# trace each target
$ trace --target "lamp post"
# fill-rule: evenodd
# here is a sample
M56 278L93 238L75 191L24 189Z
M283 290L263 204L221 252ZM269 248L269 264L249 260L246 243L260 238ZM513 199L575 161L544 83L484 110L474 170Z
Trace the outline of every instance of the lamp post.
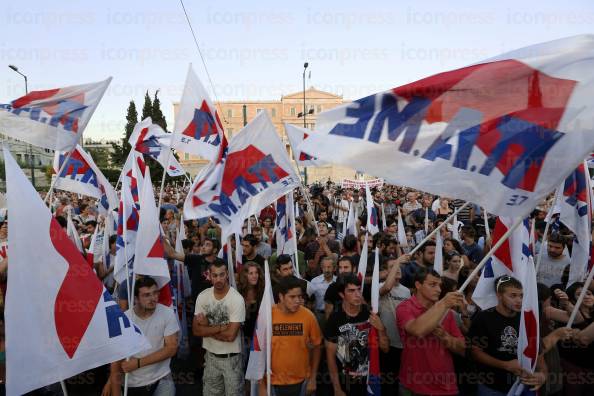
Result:
M29 162L31 174L31 181L34 188L35 188L34 162L32 146L33 145L29 144ZM23 77L25 82L25 91L27 95L28 93L28 80L26 75L19 71L18 67L14 65L8 65L8 67Z
M304 128L307 128L306 119L307 110L306 109L306 100L305 85L305 81L306 71L308 67L308 62L304 62L303 77L303 124ZM304 184L307 185L308 178L307 175L307 166L304 166Z

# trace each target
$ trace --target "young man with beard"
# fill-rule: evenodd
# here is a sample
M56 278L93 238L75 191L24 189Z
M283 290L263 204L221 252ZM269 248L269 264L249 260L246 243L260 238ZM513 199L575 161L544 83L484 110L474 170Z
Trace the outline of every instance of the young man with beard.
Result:
M547 255L543 255L537 275L537 281L544 284L549 287L561 283L561 279L566 268L570 264L570 259L563 253L567 242L557 233L551 234L546 243Z
M432 270L433 268L435 256L435 241L428 241L416 252L414 261L411 261L405 264L402 268L402 276L401 283L408 288L413 288L415 276L421 269Z
M389 351L389 342L384 325L377 314L369 312L367 306L363 304L363 300L361 292L361 283L355 274L346 274L340 276L337 282L339 295L342 299L342 309L331 314L324 329L327 363L335 396L362 396L367 394L367 377L369 364L368 343L368 336L371 326L377 329L379 338L379 349L384 352Z
M215 262L210 265L210 276L213 286L203 291L196 300L195 313L192 327L194 335L203 337L203 347L206 351L203 379L203 395L217 395L234 396L243 394L243 372L241 351L240 328L245 319L245 310L244 299L238 291L230 287L227 269L225 263Z
M333 254L340 255L340 244L335 240L329 240L328 235L328 225L323 222L318 222L318 228L319 234L315 241L310 242L305 249L305 259L307 263L306 276L308 280L320 274L320 259L326 256L330 256Z
M278 303L272 309L272 330L271 383L274 396L293 396L312 395L316 390L316 378L321 355L321 345L322 341L321 332L315 317L310 310L302 306L302 288L297 278L291 276L283 278L280 282L277 292ZM265 394L265 380L261 380L260 384L261 394Z
M340 296L338 290L339 286L336 280L328 286L324 295L324 316L327 320L333 312L341 309L342 298ZM357 267L350 256L342 256L338 261L338 276L345 274L351 274L355 273Z
M159 291L156 281L149 277L143 277L135 281L134 293L135 299L134 308L125 313L141 331L150 343L151 348L133 356L128 360L123 360L112 363L110 378L104 389L104 394L110 389L112 396L119 396L123 385L122 374L128 372L128 395L133 396L144 395L171 396L175 395L175 388L171 374L170 361L177 351L179 326L178 321L172 309L158 303Z
M547 377L544 372L536 371L533 375L522 369L517 359L517 347L521 315L523 294L522 284L515 278L506 275L495 279L495 289L498 301L497 306L477 313L473 320L469 332L469 336L472 347L471 353L473 358L479 365L477 369L478 391L478 396L506 396L516 380L519 376L523 384L536 389L543 385ZM539 355L537 366L537 370L544 365L543 355Z
M241 244L243 253L242 258L242 262L252 261L258 263L264 270L265 259L261 255L257 253L257 247L259 243L258 239L252 234L248 234L241 240Z
M451 352L463 355L465 350L465 343L463 335L457 326L451 308L463 306L464 302L462 293L456 292L447 293L440 301L441 285L441 279L439 274L431 269L422 269L416 272L414 279L415 294L409 299L399 304L396 310L397 325L403 346L401 363L399 375L400 387L400 395L404 396L419 395L458 395L457 382Z

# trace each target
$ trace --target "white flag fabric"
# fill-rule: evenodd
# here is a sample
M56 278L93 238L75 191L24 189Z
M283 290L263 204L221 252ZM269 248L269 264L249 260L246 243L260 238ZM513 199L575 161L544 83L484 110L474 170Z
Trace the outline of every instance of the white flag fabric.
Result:
M509 237L495 252L485 265L480 276L473 294L472 298L481 309L488 309L497 305L497 299L495 289L495 279L501 276L506 275L512 276L521 281L524 268L528 259L532 254L529 247L529 226L527 220L524 223L515 229ZM516 219L499 217L497 220L494 231L492 235L493 245L497 242L514 223Z
M83 247L82 242L75 225L72 219L71 211L68 212L67 221L67 234L70 239L74 244L79 252L84 255L85 251Z
M254 214L258 213L265 207L300 185L299 177L294 172L284 146L280 140L267 112L261 112L239 133L233 137L226 152L222 153L220 160L209 163L209 169L196 178L184 204L184 216L187 220L212 216L218 219L221 225L223 241L234 232L241 232L243 220Z
M287 254L292 255L296 253L296 249L295 236L293 232L294 217L293 206L293 193L291 192L284 196L280 197L276 202L276 230L275 232L276 236L277 256L281 254Z
M75 147L102 97L112 79L110 78L100 82L40 91L33 91L24 96L13 101L9 104L0 104L0 129L3 134L28 143L48 149L63 151L70 151Z
M4 154L6 169L8 206L12 218L21 220L9 222L8 231L11 252L5 310L6 320L6 371L8 395L20 395L41 387L66 379L84 371L121 359L139 352L150 346L140 331L122 312L59 225L5 147ZM31 249L31 240L35 240L35 249Z
M87 252L86 253L86 259L91 269L94 269L95 256L94 253L97 248L96 249L98 234L99 236L99 228L97 225L93 234L91 237L91 240L89 248Z
M317 166L325 165L326 163L316 158L311 156L304 152L298 149L299 145L313 132L305 128L299 127L291 124L285 123L285 130L291 146L294 159L298 165L306 167Z
M373 196L372 195L370 189L368 185L365 186L366 196L367 218L367 230L372 236L379 232L379 220L378 216L377 209L374 204Z
M402 217L401 213L400 208L398 208L398 212L397 231L398 241L401 247L408 247L408 241L406 235L406 231Z
M152 119L149 117L135 125L134 129L129 139L129 143L135 151L139 152L152 158L156 161L166 170L168 175L172 177L185 176L185 171L179 163L171 151L171 142L172 134L166 132L158 125L152 123Z
M346 166L383 178L394 184L407 186L435 194L479 203L491 213L501 216L524 217L562 181L594 148L594 131L587 122L594 118L594 103L591 99L594 89L594 35L582 35L553 41L516 50L464 68L442 73L393 89L363 98L319 114L317 118L316 131L297 148L326 161Z
M435 249L434 266L434 270L441 275L442 275L444 270L443 259L443 239L441 235L441 232L437 232L435 235L435 243L436 241Z
M369 235L366 232L365 236L365 240L363 245L361 249L360 259L358 265L358 269L357 276L361 282L361 293L363 293L364 286L366 273L367 270L368 254Z
M159 211L155 202L155 197L151 180L150 171L148 166L145 171L145 177L140 201L141 205L140 211L138 231L136 236L134 270L135 274L150 276L156 281L160 289L168 285L170 279L170 275L167 262L164 257L165 254L161 234L161 228L159 220Z
M91 156L79 145L77 145L63 168L62 167L67 156L67 153L62 153L56 150L53 165L53 170L57 174L61 168L62 172L57 177L54 187L59 189L93 197L99 200L99 208L102 213L107 213L107 211L116 209L118 205L118 199L115 190L94 162Z
M379 249L377 246L375 249L375 257L374 266L372 274L371 291L371 311L375 313L379 313L379 274L380 268Z
M215 107L211 101L204 87L190 65L175 122L172 146L176 150L201 156L210 160L215 159L222 143L223 127Z
M582 163L568 176L559 190L559 207L560 213L559 220L574 233L574 238L571 259L569 276L567 285L569 286L576 282L582 282L586 275L590 261L591 241L592 237L591 228L592 215L591 206L591 184L586 164Z
M272 333L272 306L274 303L268 262L266 259L264 268L265 284L264 291L256 322L250 349L249 357L246 370L245 378L249 380L256 381L262 379L266 373L267 377L268 395L270 395L271 353L272 351L271 345Z

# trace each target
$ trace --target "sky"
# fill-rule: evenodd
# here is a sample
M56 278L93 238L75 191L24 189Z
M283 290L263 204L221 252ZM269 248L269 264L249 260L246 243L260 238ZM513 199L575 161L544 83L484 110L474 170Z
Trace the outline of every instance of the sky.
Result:
M3 5L0 16L0 104L24 95L24 79L7 67L12 63L28 76L30 91L99 81L113 75L113 81L84 133L86 138L115 139L123 137L127 104L134 99L140 112L145 92L157 89L170 130L173 126L173 103L179 101L190 62L215 100L279 100L281 96L302 90L303 63L308 61L311 76L306 85L354 99L401 85L440 72L462 67L513 49L572 35L594 33L594 3L590 0L563 1L501 0L494 2L458 1L375 1L367 2L343 0L284 2L266 0L254 1L184 1L214 86L210 82L193 40L179 0L107 0L99 2L55 0L51 2L32 0Z

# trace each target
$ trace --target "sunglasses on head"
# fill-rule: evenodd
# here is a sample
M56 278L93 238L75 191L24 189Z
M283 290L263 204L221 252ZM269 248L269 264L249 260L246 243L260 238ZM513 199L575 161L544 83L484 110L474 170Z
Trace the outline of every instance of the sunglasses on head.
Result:
M511 276L505 275L506 276L502 276L497 282L496 287L496 291L499 292L499 287L504 283L511 281Z

